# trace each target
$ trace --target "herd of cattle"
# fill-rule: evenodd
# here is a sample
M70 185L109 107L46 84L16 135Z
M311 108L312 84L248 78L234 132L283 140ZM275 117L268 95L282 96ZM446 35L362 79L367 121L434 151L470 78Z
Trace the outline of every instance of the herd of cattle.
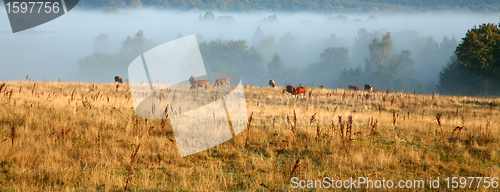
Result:
M209 80L198 80L193 76L189 77L189 81L191 85L190 89L194 89L199 88L204 86L206 90L210 85L210 84ZM305 86L301 86L297 87L291 85L287 85L285 89L285 91L295 96L296 95L305 95L306 93L306 88ZM214 84L214 87L223 86L225 84L226 88L230 87L229 80L229 78L220 78L222 79L217 79ZM373 87L369 84L365 84L364 86L365 90L370 92L373 91ZM115 76L115 82L116 84L120 83L123 84L123 81L121 77L117 76ZM276 84L274 80L270 79L272 80L269 80L269 86L273 88L276 88ZM357 86L351 85L349 85L349 90L359 91L360 90ZM324 85L320 85L319 87L320 89L324 89Z

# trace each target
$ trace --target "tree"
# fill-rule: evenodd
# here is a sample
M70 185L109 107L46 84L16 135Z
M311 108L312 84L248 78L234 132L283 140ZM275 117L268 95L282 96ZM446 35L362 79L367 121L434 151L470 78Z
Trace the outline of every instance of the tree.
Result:
M254 30L254 35L252 39L252 44L253 46L257 46L265 37L265 36L261 28L260 27L259 25L255 31Z
M98 52L107 52L109 48L109 46L108 35L105 33L101 33L95 38L94 39L94 50Z
M80 68L79 73L81 79L84 80L101 81L108 82L113 80L108 77L112 76L119 75L127 79L127 71L128 67L132 60L139 56L144 52L154 47L156 45L150 40L146 40L144 36L143 31L139 31L132 37L128 36L126 40L122 42L122 49L116 54L106 54L101 52L97 52L78 61L78 64ZM105 39L106 39L106 35L101 35L97 38L97 43Z
M343 70L350 68L349 60L348 56L349 48L341 47L332 47L326 49L321 53L319 62L308 66L303 73L303 78L307 83L322 84L326 86L334 86L331 84Z
M416 80L415 71L413 67L415 63L413 59L411 59L411 52L408 50L403 50L400 54L394 55L389 61L387 67L387 72L386 77L390 78L384 83L392 86L387 89L391 88L397 90L403 89L406 90L421 90L421 84Z
M221 72L237 72L238 68L243 64L249 55L249 51L245 40L234 40L226 41L219 39L207 42L206 41L199 44L200 51L203 58L208 71Z
M128 36L126 40L122 43L122 48L119 53L123 55L121 56L125 56L134 58L138 56L144 52L154 47L156 45L150 40L146 40L144 34L142 30L138 31L133 37ZM128 62L127 65L129 64Z
M301 55L302 51L301 52L298 40L299 38L297 34L292 34L291 32L287 32L284 36L281 37L276 45L276 53L280 55L285 63L290 66L298 66L303 63Z
M360 67L359 66L355 69L351 68L342 70L342 71L339 75L339 77L337 81L336 82L337 86L349 87L347 86L350 85L362 85L363 83L363 73Z
M481 78L461 68L457 60L457 56L452 56L449 61L447 67L443 68L439 75L439 84L437 85L437 89L439 93L453 95L451 94L469 95L473 96L478 94L481 90Z
M379 38L383 35L378 31L369 32L364 28L360 28L357 33L357 37L354 38L354 42L351 51L352 54L350 58L350 63L354 66L361 66L364 61L364 58L369 57L370 53L369 46L368 46L374 38Z
M462 68L473 74L482 78L484 83L481 89L485 91L485 95L487 95L487 85L488 81L498 81L500 74L500 29L498 25L490 23L486 24L482 23L479 27L474 26L474 28L468 30L465 37L462 39L462 43L458 45L455 52L457 56L458 65Z
M284 63L281 59L280 55L274 53L270 62L267 63L268 74L270 79L274 79L277 82L284 82L286 77L286 67Z
M321 63L327 66L332 66L330 67L334 70L338 70L339 71L349 67L350 66L348 56L349 48L343 47L331 47L326 49L321 53L320 58L320 63Z
M420 52L419 56L417 60L418 64L418 69L419 69L418 73L421 81L425 83L433 83L433 84L437 83L438 79L438 75L440 67L439 66L438 67L439 63L437 60L438 54L438 44L431 35L426 39L426 44L422 48Z
M210 11L207 11L204 15L204 20L206 20L215 19L215 18L214 14Z
M276 46L275 43L275 37L271 35L267 35L264 39L262 39L258 45L255 47L259 50L263 57L265 61L269 61L275 53Z
M83 81L102 81L106 82L112 81L111 77L117 74L118 68L119 68L114 56L113 55L100 52L93 53L95 54L87 56L83 59L79 59L77 63L79 67L79 78Z
M450 39L445 35L443 38L442 42L440 44L439 49L440 54L450 55L450 58L453 54L454 56L454 52L457 46L457 41L454 35L453 35L451 39Z
M265 84L265 80L262 80L265 78L264 73L265 71L264 60L262 56L258 50L253 46L249 49L250 53L243 64L238 68L239 75L240 74L241 74L242 82L250 84Z
M143 5L141 0L132 0L129 2L129 6L132 7L142 7Z
M120 12L119 8L114 7L110 6L109 6L103 10L104 13L111 14L115 14L120 13Z
M384 67L388 60L392 45L392 42L390 32L389 32L384 36L383 36L381 41L379 42L376 37L373 39L371 44L369 44L369 48L371 59L366 61L366 67L365 69L366 73L370 73L378 69L376 68Z

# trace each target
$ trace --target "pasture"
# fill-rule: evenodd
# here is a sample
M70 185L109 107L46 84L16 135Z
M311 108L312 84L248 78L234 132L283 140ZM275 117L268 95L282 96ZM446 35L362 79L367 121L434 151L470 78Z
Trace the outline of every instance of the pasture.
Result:
M290 178L295 177L307 180L329 178L346 180L350 178L367 177L374 179L407 180L424 180L427 189L429 177L440 177L440 190L446 190L444 177L500 177L500 107L500 98L492 98L395 93L391 92L370 93L358 91L324 89L307 87L306 97L293 98L281 88L244 86L250 125L233 139L211 149L181 158L169 120L145 120L135 115L129 85L103 84L19 81L15 82L0 82L0 184L0 191L58 191L62 190L101 191L147 190L174 191L287 191L292 190ZM407 191L402 189L394 189L390 191Z

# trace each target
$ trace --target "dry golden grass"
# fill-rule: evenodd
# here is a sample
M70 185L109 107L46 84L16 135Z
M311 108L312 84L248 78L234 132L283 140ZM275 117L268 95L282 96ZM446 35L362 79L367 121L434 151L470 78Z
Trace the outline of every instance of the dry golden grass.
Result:
M246 87L248 116L253 112L251 125L232 140L211 149L182 158L179 153L169 120L145 120L135 115L128 85L124 84L117 89L114 84L27 82L0 82L0 86L5 83L0 92L0 191L35 190L58 191L62 190L119 191L127 190L138 191L149 190L186 191L263 191L270 190L285 191L292 190L290 178L308 179L366 177L377 179L425 179L439 177L469 176L500 177L500 167L500 112L499 107L490 104L500 104L500 98L488 98L392 93L382 93L370 94L340 90L313 89L312 99L302 98L300 105L280 89ZM362 98L371 98L372 106L359 104ZM445 190L445 183L441 179L441 190Z

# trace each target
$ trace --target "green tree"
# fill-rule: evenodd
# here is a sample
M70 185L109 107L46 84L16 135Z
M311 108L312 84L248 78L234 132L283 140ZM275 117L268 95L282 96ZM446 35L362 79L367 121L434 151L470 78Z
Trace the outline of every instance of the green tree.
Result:
M498 82L500 74L500 29L498 25L490 23L486 24L482 23L479 27L475 26L467 31L466 36L462 39L462 43L458 45L455 52L457 56L458 63L460 67L477 76L482 77L484 84L483 82L482 90L484 90L487 96L487 90L488 81Z
M439 93L451 95L456 94L474 96L481 92L481 78L472 74L472 73L465 70L461 68L457 60L457 56L452 56L449 61L447 67L443 68L439 75L439 84L437 85L437 89Z
M408 50L404 50L399 54L395 55L388 61L387 67L386 74L382 74L387 82L382 83L390 86L386 89L402 90L400 89L412 91L421 90L421 84L416 80L415 71L413 67L415 63L413 59L411 59L411 52Z

